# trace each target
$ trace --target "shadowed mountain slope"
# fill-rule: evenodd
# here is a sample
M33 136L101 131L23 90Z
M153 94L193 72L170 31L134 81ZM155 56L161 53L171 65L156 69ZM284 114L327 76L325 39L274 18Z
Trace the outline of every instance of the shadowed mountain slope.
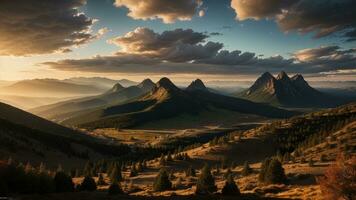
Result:
M40 107L30 110L34 113L49 119L57 121L61 121L69 116L71 116L76 113L78 114L84 111L101 107L106 107L121 103L126 101L143 95L151 90L155 85L151 80L147 79L141 83L136 86L132 86L125 88L121 84L117 83L108 91L100 95L71 100L57 103L55 104Z

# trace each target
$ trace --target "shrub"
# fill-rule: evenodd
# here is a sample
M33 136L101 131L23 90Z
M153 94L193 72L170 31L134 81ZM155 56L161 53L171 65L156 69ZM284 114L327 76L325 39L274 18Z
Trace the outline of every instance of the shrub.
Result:
M320 184L323 196L325 200L343 199L348 200L353 200L356 195L355 185L356 163L356 156L346 161L342 155L337 158L337 162L328 167L326 171L324 177L318 179L318 183Z
M56 191L57 192L70 192L74 191L74 183L72 182L72 178L67 175L67 174L62 171L58 171L55 175L54 180Z
M103 177L102 173L99 173L98 178L97 185L106 185L106 183Z
M111 195L123 194L123 191L120 184L118 182L114 181L115 182L111 183L108 189L108 194Z
M217 189L214 178L211 173L208 165L207 165L205 166L204 166L200 175L197 181L196 189L195 193L198 194L210 194L216 191Z
M222 190L222 194L225 195L233 195L235 196L240 195L240 191L238 187L233 179L232 175L230 174L228 177Z
M95 191L97 188L96 184L93 178L92 177L86 176L83 180L81 184L80 185L79 189L82 191Z
M165 169L161 169L158 174L154 182L153 187L154 191L164 191L172 188L172 184L169 179L169 176L166 170Z

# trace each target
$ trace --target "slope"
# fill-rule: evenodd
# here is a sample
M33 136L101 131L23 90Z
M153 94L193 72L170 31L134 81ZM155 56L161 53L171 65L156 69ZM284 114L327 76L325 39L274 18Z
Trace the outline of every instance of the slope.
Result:
M140 98L127 103L96 110L90 113L86 113L85 116L78 116L64 121L63 123L69 125L80 125L81 127L92 128L117 127L118 128L137 126L149 122L154 122L161 119L165 119L174 117L178 117L183 114L196 115L205 111L214 111L214 109L222 109L246 114L280 118L289 117L295 113L265 105L251 102L249 101L212 93L207 90L201 81L196 81L185 91L178 88L167 78L163 78L156 84L156 88L152 92ZM199 84L196 86L193 84Z

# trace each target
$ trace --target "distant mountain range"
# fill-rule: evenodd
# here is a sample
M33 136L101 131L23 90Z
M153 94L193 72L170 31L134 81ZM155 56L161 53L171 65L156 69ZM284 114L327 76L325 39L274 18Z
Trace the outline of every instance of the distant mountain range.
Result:
M67 125L84 127L85 128L128 128L138 126L146 123L174 117L178 117L183 114L196 115L200 113L216 109L221 109L245 114L247 116L256 115L265 117L280 118L289 117L296 113L249 101L233 97L226 96L210 92L201 80L194 81L184 90L177 87L167 78L163 78L157 82L152 90L144 96L133 99L129 102L101 108L86 112L76 116L65 119L62 123Z
M35 108L30 110L32 112L40 116L59 122L69 117L73 117L89 110L101 107L106 107L118 104L129 100L143 95L147 93L152 90L155 85L150 79L146 79L137 85L134 86L124 87L119 83L117 83L109 90L102 94L98 95L81 98L75 99L70 100L48 105Z
M38 96L42 97L47 96L55 97L64 96L76 96L80 95L96 94L102 92L102 89L92 85L83 85L74 83L70 83L55 79L34 79L32 80L26 80L20 81L10 85L0 88L0 93L3 93L17 95L21 94L21 96Z
M290 78L286 73L282 71L276 78L267 72L260 76L250 88L240 93L236 94L236 96L256 102L267 103L272 105L290 107L332 107L336 106L341 103L341 99L335 97L321 92L311 87L304 79L302 75L298 74Z

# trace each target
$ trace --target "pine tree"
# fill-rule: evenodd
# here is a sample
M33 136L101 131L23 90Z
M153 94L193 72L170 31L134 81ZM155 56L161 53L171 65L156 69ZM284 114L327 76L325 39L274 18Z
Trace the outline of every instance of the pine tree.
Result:
M102 173L99 173L98 178L97 185L106 185L106 183L103 177Z
M165 156L162 154L159 161L159 165L161 166L165 166L166 164Z
M191 166L186 170L185 174L187 178L188 177L195 177L196 175L195 169Z
M284 170L281 163L278 159L272 159L269 164L265 175L264 182L269 183L275 184L276 183L284 183L286 182L286 178Z
M138 173L134 164L132 164L130 171L130 172L129 176L132 177L134 177L138 175Z
M95 182L93 178L88 176L86 176L83 180L81 184L80 185L80 190L83 191L95 191L97 187Z
M228 169L227 170L224 175L224 178L227 179L228 177L228 176L232 175L232 172L230 168Z
M242 175L245 176L246 176L252 173L252 170L249 165L247 161L244 163L243 171L242 169Z
M74 183L72 181L71 177L70 177L65 173L62 171L58 171L60 172L56 172L54 179L55 186L56 190L56 192L70 192L74 191Z
M172 183L170 182L168 174L166 170L162 168L163 169L160 169L159 173L156 178L154 183L153 186L154 191L164 191L172 188Z
M117 164L115 164L112 169L111 172L110 176L111 182L116 182L114 181L118 182L122 180L122 176L121 169Z
M205 165L203 168L201 173L197 181L197 184L195 193L198 194L210 194L216 191L217 189L214 178L211 173L208 165Z
M233 176L230 174L227 178L227 179L224 186L222 190L222 194L225 195L231 195L238 196L240 195L240 191L238 187L233 179Z
M169 162L173 161L172 156L170 152L168 152L167 156L166 161Z
M120 184L118 182L114 181L115 182L111 183L108 189L108 194L111 195L123 194L123 191Z

